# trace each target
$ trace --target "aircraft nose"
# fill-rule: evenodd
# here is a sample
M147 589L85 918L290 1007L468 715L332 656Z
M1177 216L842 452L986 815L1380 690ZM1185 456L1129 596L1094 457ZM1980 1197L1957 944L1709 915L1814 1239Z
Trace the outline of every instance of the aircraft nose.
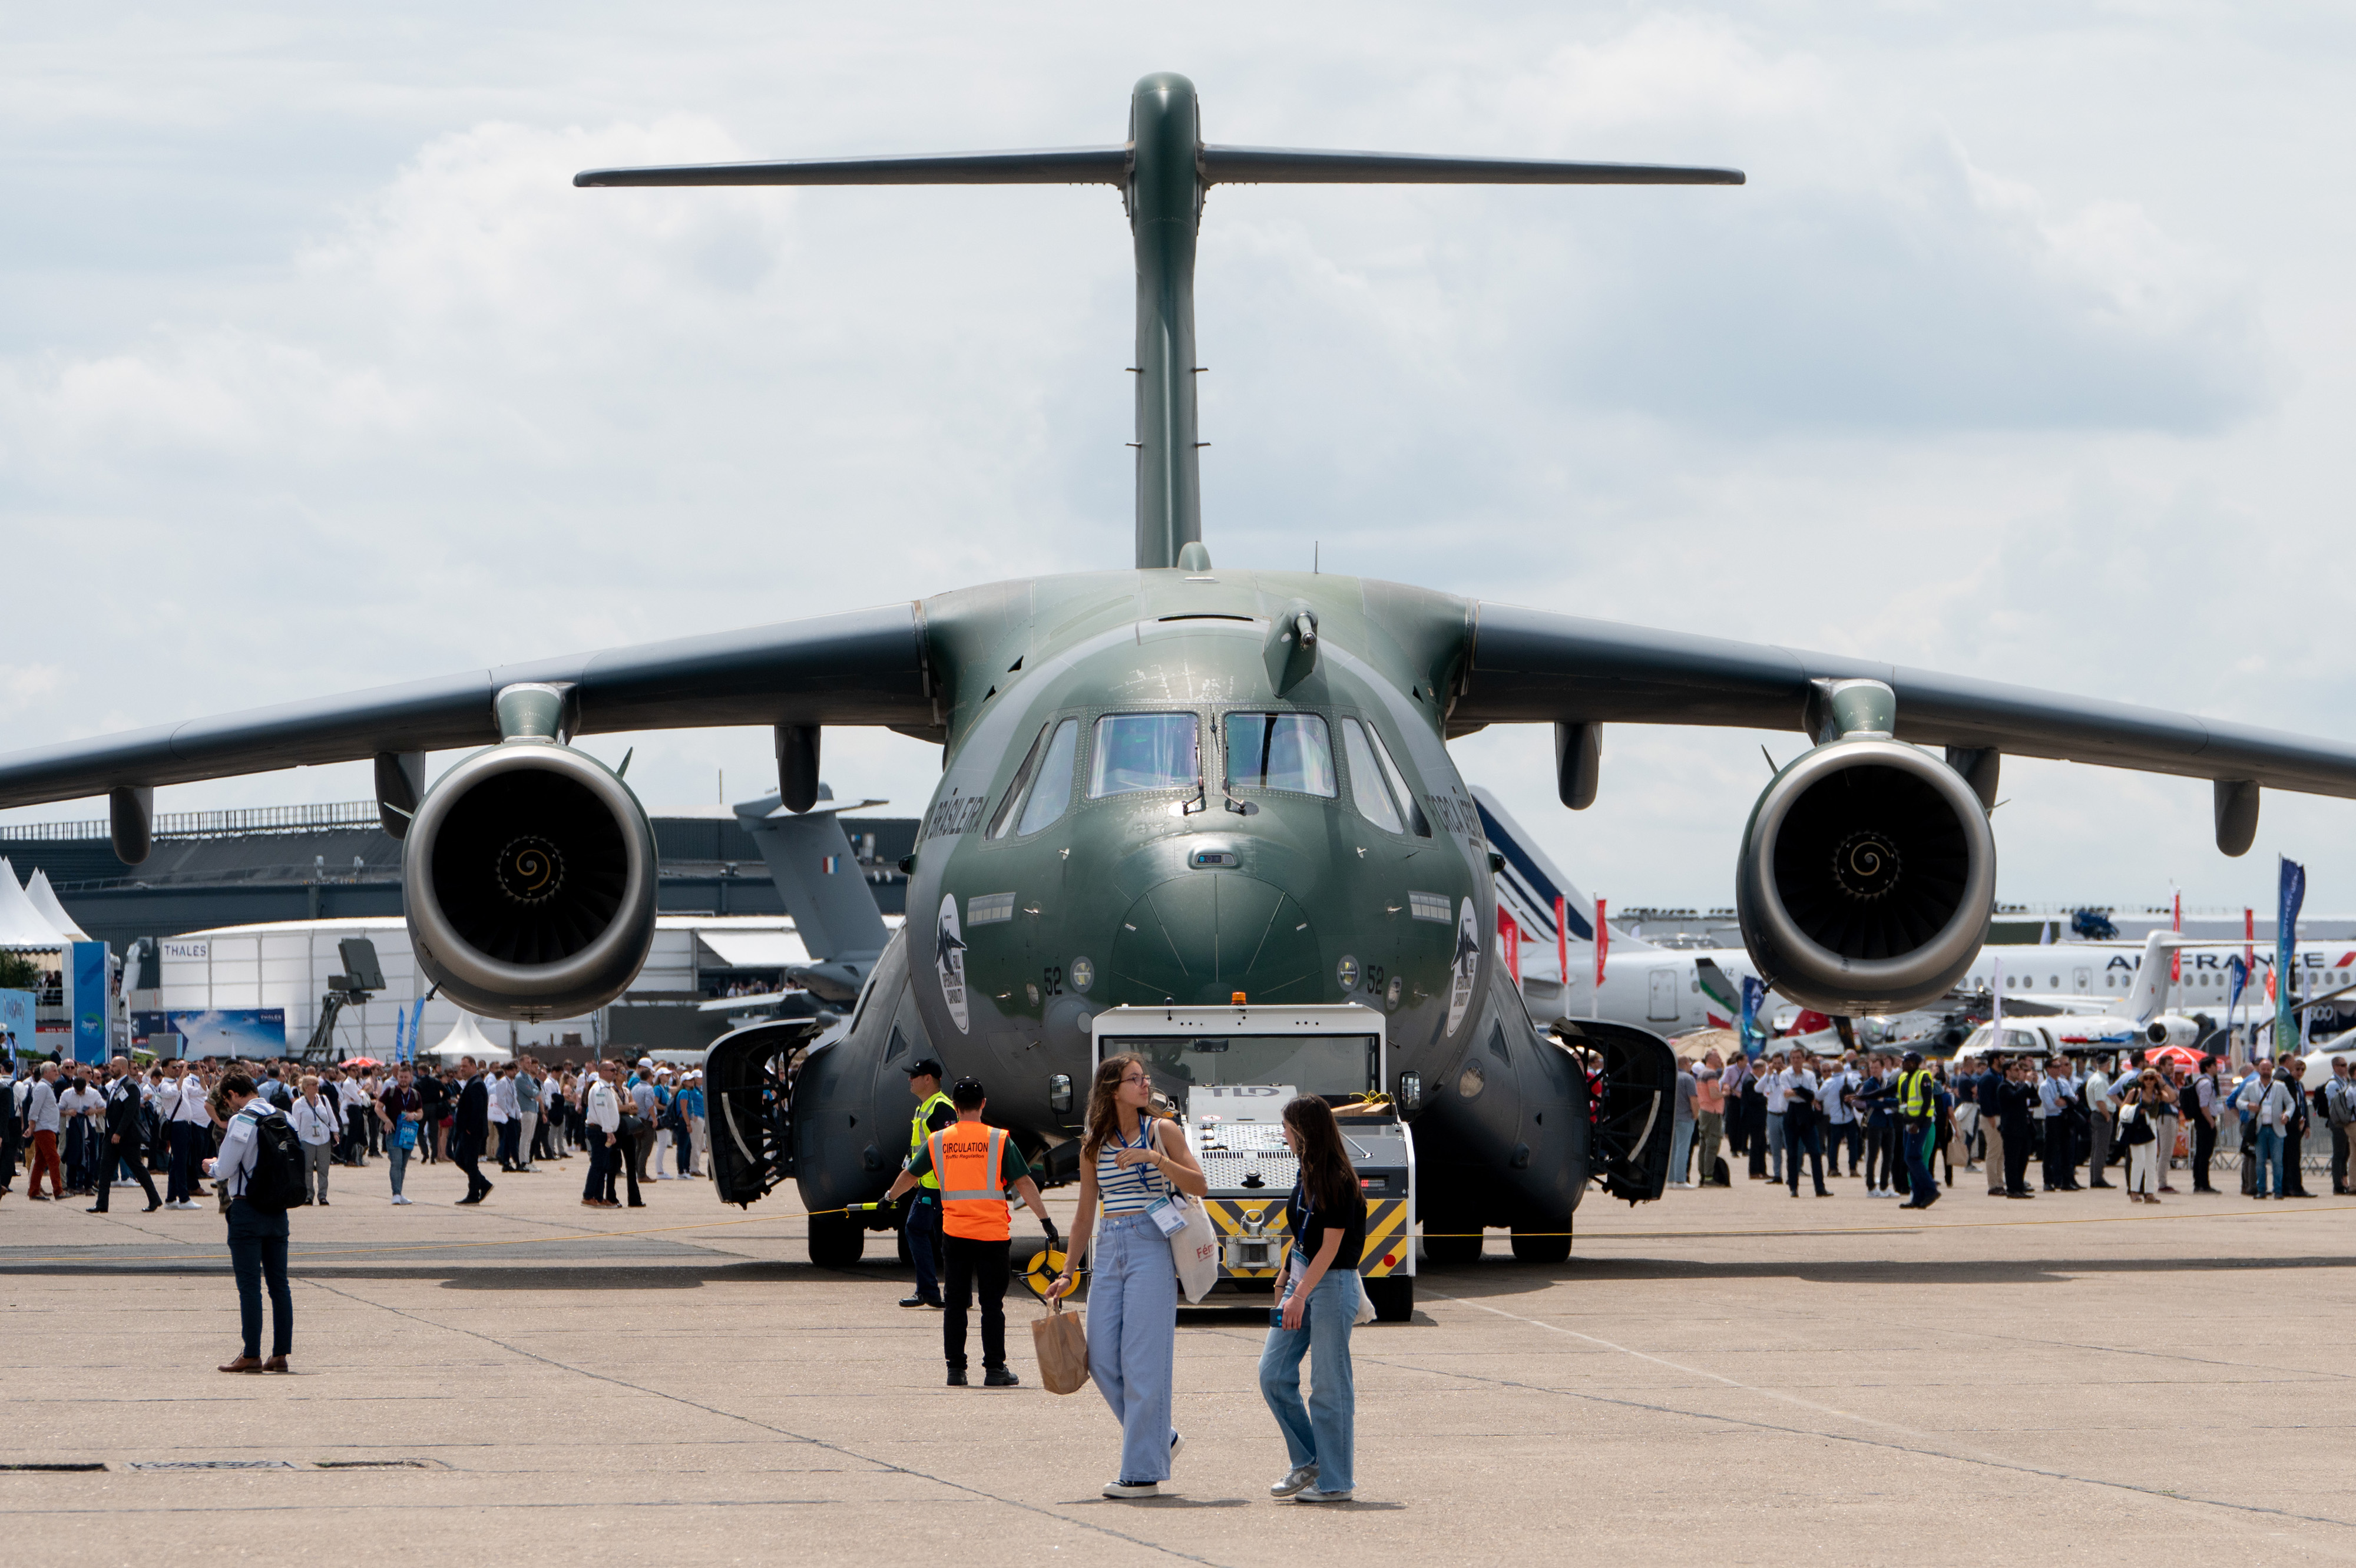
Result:
M1295 900L1272 885L1237 871L1205 867L1163 881L1146 891L1130 908L1114 940L1108 977L1118 989L1107 1002L1149 1004L1167 1001L1182 1004L1223 1004L1241 991L1254 1003L1308 1003L1319 1000L1322 960L1313 922Z

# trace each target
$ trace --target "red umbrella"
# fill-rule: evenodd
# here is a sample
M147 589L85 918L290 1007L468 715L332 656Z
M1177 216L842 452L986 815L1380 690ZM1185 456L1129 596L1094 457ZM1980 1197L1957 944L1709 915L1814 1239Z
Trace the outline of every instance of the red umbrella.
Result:
M347 1067L374 1067L381 1064L378 1059L365 1057L346 1058L342 1064Z
M2170 1045L2146 1052L2147 1065L2155 1065L2163 1058L2190 1070L2198 1069L2202 1059L2201 1054L2185 1046Z

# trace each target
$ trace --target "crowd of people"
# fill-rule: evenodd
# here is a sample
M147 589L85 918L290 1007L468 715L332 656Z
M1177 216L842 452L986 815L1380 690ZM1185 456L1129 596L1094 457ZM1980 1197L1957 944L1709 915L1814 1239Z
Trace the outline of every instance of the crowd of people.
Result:
M409 1206L403 1181L412 1162L455 1164L469 1176L466 1203L481 1203L494 1185L482 1168L525 1175L583 1150L592 1161L585 1207L622 1207L612 1192L617 1176L626 1177L629 1206L641 1206L639 1182L702 1177L709 1144L701 1071L639 1061L552 1066L528 1056L510 1063L307 1065L291 1060L253 1063L201 1058L139 1064L120 1057L104 1065L0 1059L0 1197L10 1195L21 1167L31 1201L91 1198L91 1212L105 1212L113 1188L137 1187L147 1192L149 1209L194 1210L207 1195L201 1165L217 1154L230 1120L217 1091L233 1075L253 1081L258 1098L284 1114L301 1144L309 1203L328 1206L335 1170L355 1172L383 1161L391 1205Z
M2189 1167L2193 1193L2213 1193L2212 1166L2231 1117L2244 1195L2254 1199L2309 1197L2300 1169L2309 1142L2328 1133L2332 1193L2348 1195L2351 1124L2356 1122L2356 1084L2346 1058L2330 1058L2329 1079L2308 1083L2306 1059L2291 1054L2233 1072L2214 1054L2191 1066L2177 1054L2136 1050L2076 1058L1995 1053L1927 1064L1918 1053L1848 1050L1831 1055L1772 1047L1756 1056L1680 1058L1674 1092L1669 1187L1731 1185L1732 1167L1719 1150L1746 1163L1749 1179L1782 1183L1798 1197L1804 1160L1817 1197L1833 1197L1828 1179L1862 1180L1867 1196L1895 1197L1918 1208L1938 1197L1937 1166L1952 1188L1957 1169L1985 1176L1989 1196L2028 1199L2042 1192L2124 1187L2130 1202L2156 1203L2179 1190L2169 1176Z

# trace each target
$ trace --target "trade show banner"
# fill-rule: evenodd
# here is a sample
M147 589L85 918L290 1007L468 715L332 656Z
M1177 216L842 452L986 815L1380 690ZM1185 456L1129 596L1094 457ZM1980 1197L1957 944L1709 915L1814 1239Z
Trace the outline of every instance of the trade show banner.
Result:
M70 943L65 952L64 1000L70 1025L73 1060L86 1064L103 1064L110 1056L108 1021L110 996L108 983L108 948L104 942L89 941Z
M264 1059L284 1057L287 1048L284 1008L258 1009L218 1009L197 1012L172 1012L166 1015L167 1027L187 1040L187 1056Z
M13 1032L18 1051L30 1054L35 1042L35 1012L36 999L32 992L0 990L0 1031Z

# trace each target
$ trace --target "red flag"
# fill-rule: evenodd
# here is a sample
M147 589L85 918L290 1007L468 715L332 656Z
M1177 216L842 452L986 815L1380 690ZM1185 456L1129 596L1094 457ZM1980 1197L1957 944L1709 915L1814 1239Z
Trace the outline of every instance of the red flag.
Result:
M1497 910L1497 930L1500 954L1509 974L1516 984L1520 984L1519 960L1518 954L1520 933L1518 924L1512 913L1501 905Z
M2245 906L2245 929L2244 970L2245 975L2254 974L2254 908Z
M1595 983L1599 993L1604 983L1606 960L1609 942L1609 931L1606 917L1606 900L1599 896L1595 902L1594 925Z
M2182 955L2180 950L2171 950L2170 977L2171 984L2180 983ZM2180 935L2182 929L2181 890L2174 894L2172 929Z

